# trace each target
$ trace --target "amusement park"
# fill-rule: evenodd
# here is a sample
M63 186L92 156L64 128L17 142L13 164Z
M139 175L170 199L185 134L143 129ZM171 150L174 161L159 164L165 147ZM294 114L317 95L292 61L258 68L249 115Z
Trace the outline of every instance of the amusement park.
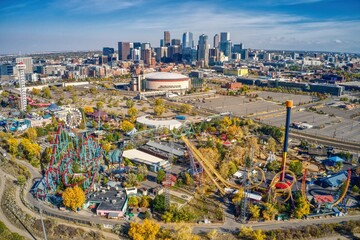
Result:
M114 229L118 225L135 223L151 219L164 227L168 223L188 223L200 232L205 225L215 229L221 227L230 232L248 226L257 226L265 221L270 222L298 219L306 221L347 216L357 212L360 189L358 159L356 153L309 141L305 138L290 138L292 118L293 101L289 100L281 105L284 109L283 127L270 126L245 116L235 116L232 112L206 113L185 103L170 101L158 98L138 99L134 96L119 95L114 89L110 97L106 95L107 90L78 86L65 89L65 87L27 91L21 77L23 65L18 63L20 94L9 91L3 95L0 124L1 128L1 147L7 151L2 160L4 167L13 163L7 157L30 163L30 168L38 175L30 178L29 194L23 199L44 217L49 216L89 224L96 224ZM46 90L55 95L52 99L44 97ZM64 101L71 99L72 103Z

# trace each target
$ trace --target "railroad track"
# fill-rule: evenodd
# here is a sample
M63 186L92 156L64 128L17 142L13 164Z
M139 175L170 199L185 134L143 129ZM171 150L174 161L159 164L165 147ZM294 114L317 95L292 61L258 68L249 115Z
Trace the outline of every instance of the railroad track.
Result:
M360 143L352 142L345 141L334 138L322 136L299 132L290 131L289 136L293 138L310 140L309 141L318 143L335 147L346 150L355 151L360 151Z

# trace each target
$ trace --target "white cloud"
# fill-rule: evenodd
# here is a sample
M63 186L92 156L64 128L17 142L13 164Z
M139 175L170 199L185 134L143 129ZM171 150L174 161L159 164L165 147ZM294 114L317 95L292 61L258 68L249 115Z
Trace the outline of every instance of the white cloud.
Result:
M144 0L86 0L88 1L80 0L69 0L65 1L58 1L57 4L62 4L59 6L64 6L69 12L76 13L95 14L99 14L108 13L120 10L125 9L141 4Z

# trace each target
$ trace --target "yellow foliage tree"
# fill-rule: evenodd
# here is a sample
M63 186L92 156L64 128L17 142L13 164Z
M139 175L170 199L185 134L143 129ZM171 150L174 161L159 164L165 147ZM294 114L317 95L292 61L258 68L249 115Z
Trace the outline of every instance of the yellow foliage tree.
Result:
M84 108L83 109L85 114L89 113L93 113L94 111L93 107L89 106L84 106Z
M121 129L125 132L129 132L130 131L134 128L134 124L126 120L122 121L121 125Z
M220 155L217 149L218 148L213 148L207 147L209 148L205 148L201 147L203 148L199 148L200 153L214 166L216 166L218 164L220 157Z
M249 210L251 214L254 219L258 219L260 216L260 207L257 205L251 205L249 209Z
M85 200L85 194L83 190L80 187L76 186L74 188L70 187L66 188L62 195L63 200L63 204L67 207L72 209L74 211L78 208L79 208L84 204Z
M172 239L177 240L194 240L201 239L197 236L192 234L192 227L189 225L183 223L179 223L174 227L174 231L172 235Z
M192 106L188 104L182 104L180 107L180 112L183 113L190 113L192 110Z
M276 143L275 139L271 137L270 139L269 137L268 144L268 150L274 153L275 153L276 149Z
M35 158L40 158L41 148L37 143L31 143L29 139L26 138L22 138L20 144L22 147L25 155L28 160L32 160Z
M17 154L18 151L19 141L15 138L12 137L7 140L8 149L11 154Z
M274 220L276 215L278 212L278 211L273 204L269 203L265 203L264 206L264 210L262 212L263 218L266 220Z
M130 228L128 234L132 240L155 240L156 236L160 229L160 226L155 222L151 220L147 219L145 219L142 223L138 223L134 222L130 223Z
M244 189L242 188L238 190L238 192L233 195L232 202L237 205L241 205L240 204L244 196Z
M136 117L138 113L138 110L136 108L132 107L128 109L127 114L131 117Z
M299 218L299 219L310 213L310 204L303 198L305 197L300 196L296 199L295 204L295 209L294 214L295 218Z
M229 127L228 127L226 131L227 137L232 140L233 139L241 139L243 137L243 133L241 128L238 126L233 125Z
M166 108L162 105L157 105L155 106L154 107L154 112L156 116L160 116L164 113L166 112Z
M37 132L35 128L28 128L26 134L27 138L33 142L36 140L37 136Z

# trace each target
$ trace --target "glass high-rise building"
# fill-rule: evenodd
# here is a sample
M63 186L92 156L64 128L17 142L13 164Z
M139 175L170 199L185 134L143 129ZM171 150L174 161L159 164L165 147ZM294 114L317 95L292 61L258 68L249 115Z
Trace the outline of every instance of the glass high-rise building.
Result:
M131 49L130 45L130 42L118 42L118 60L126 60L130 58L130 52L131 54L130 47Z
M164 31L164 46L170 46L170 40L171 42L170 37L170 32L168 31Z
M198 47L198 61L204 61L204 65L207 66L208 66L209 60L209 51L210 45L208 42L208 36L203 34L199 36Z
M215 34L213 41L213 47L215 48L219 48L219 35L217 34Z
M193 33L189 32L184 32L186 33L183 33L182 41L182 45L183 49L188 48L194 48L194 46Z

